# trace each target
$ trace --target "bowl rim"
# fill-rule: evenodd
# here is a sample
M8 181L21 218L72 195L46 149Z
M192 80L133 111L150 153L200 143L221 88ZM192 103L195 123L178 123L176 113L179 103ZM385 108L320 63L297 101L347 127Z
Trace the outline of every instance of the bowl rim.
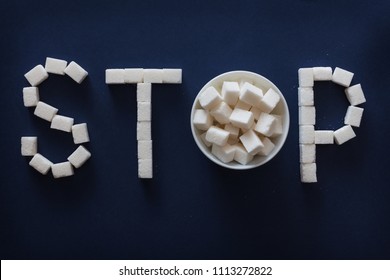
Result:
M265 164L275 157L279 152L283 146L287 138L289 131L290 121L290 117L288 105L282 93L276 85L268 79L261 75L250 71L242 70L237 70L233 71L229 71L221 74L213 78L206 83L201 89L196 96L192 105L190 117L190 123L192 135L198 147L205 156L213 162L223 167L236 170L243 170L252 169L261 166ZM211 152L210 148L206 147L202 140L200 138L197 132L197 128L193 124L193 119L194 113L197 108L199 96L205 89L213 85L219 80L234 75L239 75L255 81L255 80L260 81L267 83L280 95L283 106L285 112L283 118L283 132L279 137L278 144L273 150L270 155L264 157L264 160L253 164L249 163L245 165L238 163L231 164L223 162L214 156Z

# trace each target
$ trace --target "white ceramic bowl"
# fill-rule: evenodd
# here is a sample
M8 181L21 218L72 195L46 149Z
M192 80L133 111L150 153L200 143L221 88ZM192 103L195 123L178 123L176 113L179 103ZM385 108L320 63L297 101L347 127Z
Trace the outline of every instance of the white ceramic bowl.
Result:
M260 75L252 72L244 71L232 71L221 74L209 81L199 92L195 99L192 107L190 123L193 136L196 143L205 156L218 165L231 169L242 170L254 168L262 165L271 160L281 149L288 135L290 119L287 103L284 97L280 91L271 81ZM208 148L203 142L200 136L204 132L197 129L194 125L192 120L196 109L200 109L201 107L198 100L200 93L210 86L215 87L220 93L224 81L238 81L236 82L247 81L252 83L256 86L260 88L265 92L270 88L276 91L281 97L280 101L276 107L272 112L274 114L282 115L283 131L281 135L271 139L276 146L268 156L262 156L256 155L253 160L246 165L243 165L234 161L228 163L224 163L214 156L211 152L211 148Z

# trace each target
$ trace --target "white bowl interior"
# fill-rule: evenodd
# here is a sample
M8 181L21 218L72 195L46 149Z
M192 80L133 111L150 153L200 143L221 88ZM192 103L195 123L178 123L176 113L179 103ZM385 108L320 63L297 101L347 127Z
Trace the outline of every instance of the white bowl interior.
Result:
M193 104L191 114L191 128L194 139L199 148L203 153L206 156L212 161L219 165L227 168L241 170L254 168L263 165L274 157L281 149L287 137L289 129L290 118L287 103L284 97L280 91L271 81L260 75L252 72L244 71L232 71L221 74L209 81L200 91L196 97ZM276 91L280 95L281 99L277 106L272 112L274 114L282 115L283 132L280 136L272 138L275 147L268 156L255 156L253 160L246 165L243 165L234 161L228 163L224 163L217 158L211 153L211 149L205 145L200 136L204 131L199 130L194 126L192 121L194 116L195 109L201 109L198 99L200 93L210 86L215 87L220 93L224 81L245 81L253 83L256 86L260 88L265 92L270 88Z

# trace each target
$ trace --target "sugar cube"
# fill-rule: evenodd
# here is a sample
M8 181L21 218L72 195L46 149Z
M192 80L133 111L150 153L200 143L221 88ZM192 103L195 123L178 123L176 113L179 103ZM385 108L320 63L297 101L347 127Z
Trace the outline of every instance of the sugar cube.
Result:
M225 130L215 126L211 126L207 131L206 136L206 140L211 143L221 146L223 146L226 144L229 137L229 132L225 131Z
M106 69L105 72L105 83L108 84L124 84L125 82L124 74L125 70L123 69Z
M53 118L56 114L58 111L58 109L54 107L43 102L39 101L35 109L34 114L39 117L50 122L51 122Z
M346 96L351 105L355 106L366 102L366 100L362 89L361 84L356 84L356 85L349 87L345 89Z
M37 87L24 87L23 90L23 98L24 106L27 107L32 107L36 106L39 101L39 91Z
M255 120L257 121L259 118L262 111L262 110L257 107L251 107L250 109L250 113L251 112L253 113L254 119Z
M314 81L331 81L332 79L332 68L330 67L313 67L313 71Z
M144 69L142 68L125 68L124 71L124 82L127 83L142 83L143 81L144 73Z
M200 135L200 137L205 145L207 146L205 147L211 147L212 145L212 143L206 140L206 136L207 132L204 132L204 133Z
M315 139L314 143L317 144L333 144L334 142L334 131L330 130L316 130L315 133Z
M300 68L298 71L299 88L300 87L313 87L314 85L314 79L313 72L313 68Z
M201 109L196 109L194 113L193 123L196 128L202 130L207 130L213 123L213 118L209 113L208 111Z
M151 121L151 102L137 102L137 120L140 121Z
M248 130L248 131L239 137L239 138L241 141L241 142L249 154L254 155L258 153L263 147L264 149L264 145L261 140L256 134L253 130Z
M240 100L239 100L234 107L234 109L240 109L245 110L247 111L251 109L251 105L244 102Z
M314 104L314 93L313 88L309 87L299 87L298 90L298 105L301 106L313 106Z
M86 78L88 74L88 72L75 62L73 61L69 63L69 64L64 70L65 74L66 74L75 81L80 84Z
M299 125L314 125L316 121L316 114L315 107L313 106L300 106L299 109Z
M274 116L267 113L262 112L260 115L259 119L254 129L256 131L262 134L263 135L268 137L272 135L274 130L274 126L276 121L276 119Z
M138 177L142 179L152 179L153 177L153 164L152 159L138 159Z
M79 144L88 142L90 141L89 136L87 125L86 123L80 123L82 124L77 124L72 126L72 133L73 139L75 144Z
M150 83L137 83L137 102L151 102L152 100L152 84Z
M228 131L229 133L229 138L235 140L233 139L238 139L240 129L237 127L236 127L229 123L224 126L224 130Z
M276 107L280 100L280 96L276 91L271 88L264 94L264 95L260 102L258 106L262 111L266 113L270 113Z
M54 178L61 178L70 176L74 175L73 167L69 161L67 161L65 162L57 163L52 165L51 167L52 173Z
M67 65L67 61L59 59L48 57L46 59L45 66L45 70L49 73L51 73L61 75L65 75L65 73L64 71Z
M139 140L137 144L137 150L138 158L141 159L152 159L152 140Z
M222 101L215 107L210 111L211 117L212 115L215 119L217 121L221 124L226 124L230 122L230 120L229 118L232 112L232 109L226 103Z
M36 86L38 85L48 78L48 74L42 65L37 65L29 71L24 75L25 77L31 85L32 86Z
M37 152L38 141L37 137L29 137L23 136L25 137L21 137L21 155L24 156L33 156L38 153Z
M342 127L335 131L334 132L334 139L336 143L336 144L340 145L355 137L356 135L350 125L346 125Z
M303 163L312 163L316 161L316 145L314 144L300 144L300 162Z
M73 124L74 124L74 119L72 118L60 115L55 115L52 120L51 122L51 126L49 126L53 129L55 129L67 132L71 132Z
M223 162L226 163L233 161L235 153L236 150L234 146L227 144L223 146L219 146L213 143L211 151L213 155Z
M317 182L316 167L316 163L302 163L300 164L301 182L306 183L313 183Z
M42 174L45 175L47 174L53 164L53 163L46 158L42 155L38 153L36 153L33 157L29 163L29 165L35 169Z
M234 145L235 149L234 160L239 163L244 165L248 164L252 160L254 156L248 153L244 146L242 144L238 143L239 144Z
M265 137L261 137L261 140L264 146L257 154L257 155L264 156L268 156L272 151L275 147L275 145L269 138Z
M163 81L163 70L161 69L144 69L143 78L144 82L147 83L162 83Z
M222 87L221 95L224 100L228 105L232 106L236 105L239 98L240 92L240 88L238 83L236 82L224 81Z
M150 140L152 139L151 134L151 122L149 121L144 121L140 122L137 122L137 140Z
M259 88L247 82L241 87L239 99L240 100L244 102L253 106L259 106L260 102L263 97L263 91Z
M283 122L282 117L281 115L271 114L271 116L275 117L275 122L273 126L273 132L271 136L269 137L275 137L280 136L283 132Z
M177 84L181 84L182 82L182 69L175 69L163 68L163 83Z
M78 168L82 166L91 156L91 154L84 146L80 145L67 159L75 168Z
M215 107L221 102L222 102L222 98L219 93L213 86L209 87L202 92L199 97L199 102L202 107L207 110L210 110Z
M349 106L347 110L347 112L344 119L344 124L353 126L358 127L360 126L361 121L364 109L362 108L357 107L353 106Z
M236 108L232 111L232 112L230 116L230 122L235 126L239 128L246 129L250 129L252 126L254 122L254 117L252 112Z
M334 83L347 87L349 87L350 84L354 75L354 73L348 71L338 67L336 67L333 73L332 80Z
M302 144L314 144L315 140L315 132L314 125L300 125L299 128L299 143ZM333 138L333 135L332 136Z

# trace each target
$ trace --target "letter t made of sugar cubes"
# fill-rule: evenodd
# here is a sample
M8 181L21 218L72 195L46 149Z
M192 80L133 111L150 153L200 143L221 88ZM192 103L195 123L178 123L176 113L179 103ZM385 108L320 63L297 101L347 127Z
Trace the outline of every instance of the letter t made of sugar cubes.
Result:
M152 84L156 83L160 84L164 83L169 84L181 84L182 80L182 69L168 69L170 68L156 69L130 68L125 68L121 69L106 69L105 74L105 78L106 84L137 84L137 143L138 165L138 177L142 179L149 179L153 178L152 143L151 131L152 99Z

